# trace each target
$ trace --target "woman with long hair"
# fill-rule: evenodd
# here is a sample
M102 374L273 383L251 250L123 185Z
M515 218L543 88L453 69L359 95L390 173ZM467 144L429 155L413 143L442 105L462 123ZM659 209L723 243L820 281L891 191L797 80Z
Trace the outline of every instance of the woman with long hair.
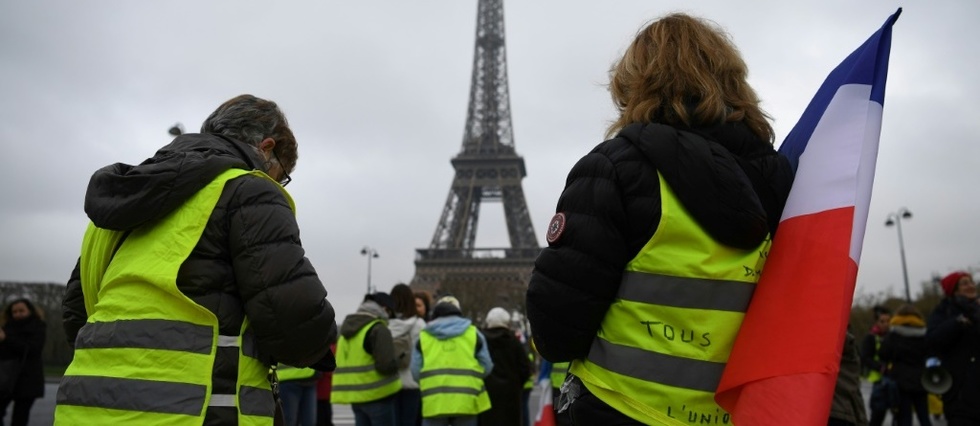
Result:
M665 15L641 29L610 73L609 89L618 114L606 132L609 139L597 146L571 169L547 233L548 246L538 255L527 293L527 310L537 349L549 362L573 361L560 397L562 410L570 413L575 425L670 424L678 419L724 423L730 418L712 399L724 365L765 260L794 176L790 163L773 149L774 132L747 77L749 70L729 36L713 22L680 13Z
M418 314L416 296L408 285L400 283L393 287L390 294L394 302L394 318L389 320L388 325L391 332L395 349L395 355L398 360L402 388L396 395L396 416L399 422L397 426L414 426L421 423L421 394L419 383L413 378L409 368L412 354L412 346L418 339L420 334L426 323Z
M13 411L11 417L11 426L25 426L29 423L30 410L36 399L44 396L44 378L42 356L46 335L46 325L41 311L27 298L18 298L8 304L2 315L3 326L0 330L0 360L20 360L17 371L3 372L16 374L16 378L11 392L0 400L0 420L6 415L8 405L13 401Z

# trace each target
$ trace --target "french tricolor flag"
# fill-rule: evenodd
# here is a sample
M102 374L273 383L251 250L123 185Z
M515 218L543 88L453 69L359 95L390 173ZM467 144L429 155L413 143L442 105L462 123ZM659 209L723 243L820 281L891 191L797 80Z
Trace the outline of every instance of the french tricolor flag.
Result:
M881 28L831 72L779 149L796 167L795 179L764 269L716 393L716 401L731 414L735 425L827 425L855 285L870 201L880 134L892 28L900 13L899 8Z

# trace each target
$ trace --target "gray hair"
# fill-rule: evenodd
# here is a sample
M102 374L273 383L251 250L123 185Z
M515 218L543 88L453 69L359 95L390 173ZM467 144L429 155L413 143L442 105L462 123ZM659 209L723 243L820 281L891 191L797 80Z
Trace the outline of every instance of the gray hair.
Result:
M202 124L200 133L219 134L256 147L267 137L276 140L275 153L284 169L288 173L293 171L298 155L296 142L284 115L275 102L266 100L247 94L243 94L229 100L217 108Z

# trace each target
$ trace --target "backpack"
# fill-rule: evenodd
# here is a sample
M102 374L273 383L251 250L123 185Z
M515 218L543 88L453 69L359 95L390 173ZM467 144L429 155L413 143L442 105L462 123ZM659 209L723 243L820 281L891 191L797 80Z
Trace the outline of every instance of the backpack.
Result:
M410 327L404 334L397 336L393 336L394 354L398 364L399 369L404 369L409 367L412 355L412 347L413 341L411 329ZM416 316L416 321L420 320Z

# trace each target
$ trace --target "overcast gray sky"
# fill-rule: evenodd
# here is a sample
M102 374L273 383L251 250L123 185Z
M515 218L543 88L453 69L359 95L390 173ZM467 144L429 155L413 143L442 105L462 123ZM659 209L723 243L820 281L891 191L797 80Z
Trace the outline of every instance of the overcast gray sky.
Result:
M300 160L289 189L296 201L303 242L341 318L355 309L366 288L367 260L358 253L365 244L378 249L371 280L382 291L413 278L414 250L430 243L454 173L449 161L461 147L469 90L476 18L476 0L264 2L248 1L193 1L143 2L107 0L92 2L52 1L0 1L0 137L5 153L0 175L0 280L64 282L74 264L87 221L81 204L89 177L95 169L114 162L139 163L171 139L165 131L177 121L193 132L217 105L238 94L249 93L277 101L288 117L300 144ZM516 149L526 160L528 175L523 185L540 244L570 166L600 141L614 114L605 85L609 67L644 23L667 12L682 11L714 20L730 33L750 67L750 80L773 118L779 145L829 71L879 27L901 5L905 10L895 26L878 162L858 282L858 293L904 292L896 229L883 226L888 214L906 206L915 216L902 224L913 295L922 281L957 268L980 268L980 200L977 182L980 125L977 81L980 2L952 0L916 1L906 5L893 1L729 1L524 1L505 3L508 70ZM501 204L484 204L476 243L483 248L507 245Z

